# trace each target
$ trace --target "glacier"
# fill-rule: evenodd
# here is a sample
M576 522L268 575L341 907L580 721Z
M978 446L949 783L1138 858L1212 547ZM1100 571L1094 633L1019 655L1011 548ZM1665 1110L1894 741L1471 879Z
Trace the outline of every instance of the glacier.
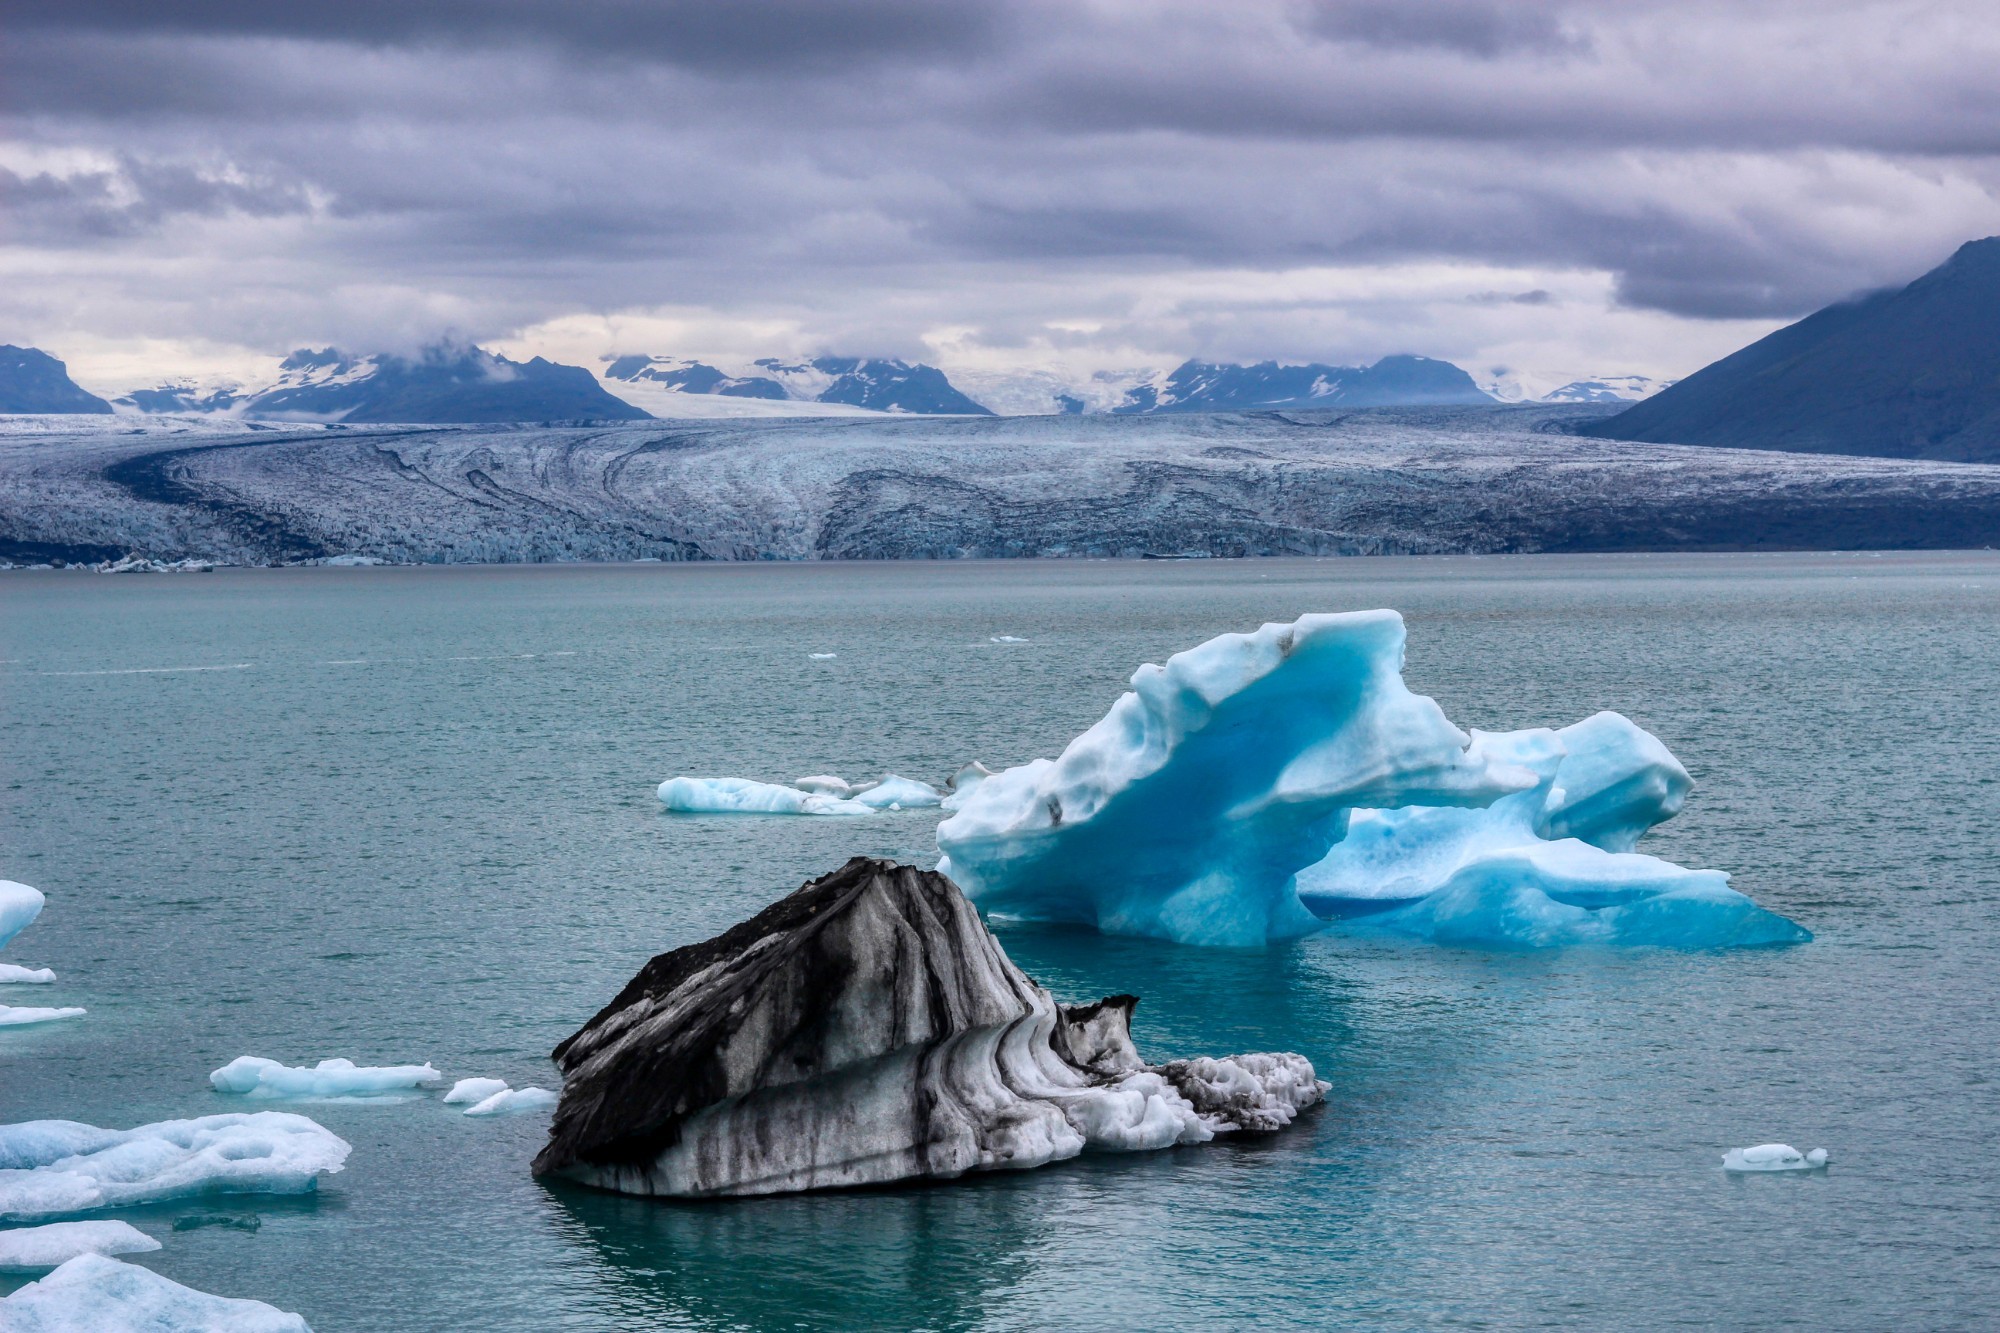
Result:
M324 1059L312 1068L286 1066L266 1057L242 1056L210 1074L210 1082L217 1091L263 1099L299 1098L370 1097L409 1090L442 1077L430 1064L363 1068L344 1058Z
M279 1112L219 1115L149 1124L121 1132L70 1121L45 1120L0 1125L0 1222L38 1221L87 1211L221 1193L306 1193L315 1189L319 1175L340 1172L351 1149L349 1144L307 1117Z
M0 1300L0 1328L13 1333L312 1333L304 1318L258 1301L220 1297L194 1290L142 1267L93 1253L71 1259L47 1276Z
M1534 773L1476 750L1430 698L1412 693L1401 678L1406 631L1398 612L1377 610L1314 615L1215 638L1134 673L1131 690L1054 761L1039 760L981 779L937 830L940 866L990 916L1092 925L1109 933L1152 936L1193 944L1250 945L1312 933L1324 926L1301 902L1293 881L1343 837L1352 810L1409 805L1477 807L1537 784Z
M112 1255L148 1252L162 1248L161 1243L124 1221L92 1220L50 1223L0 1231L0 1272L52 1269L82 1254Z
M1470 948L1539 948L1590 945L1715 948L1807 942L1810 933L1731 888L1723 871L1687 869L1633 850L1642 834L1683 807L1693 780L1662 742L1619 714L1605 711L1565 728L1465 734L1401 681L1406 628L1394 610L1309 616L1215 639L1134 673L1132 690L1054 761L1040 760L957 786L937 835L945 872L990 916L1090 925L1104 931L1211 945L1254 945L1324 930L1402 936Z

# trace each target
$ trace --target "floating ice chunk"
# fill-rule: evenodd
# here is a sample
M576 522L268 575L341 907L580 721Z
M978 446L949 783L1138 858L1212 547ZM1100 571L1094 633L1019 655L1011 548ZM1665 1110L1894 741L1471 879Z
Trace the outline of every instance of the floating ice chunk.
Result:
M56 975L51 968L31 969L13 964L0 964L0 984L48 984L56 981Z
M1038 760L982 780L937 831L946 872L988 913L1031 919L1080 922L1114 933L1158 936L1187 943L1253 945L1322 928L1294 892L1294 875L1324 857L1344 831L1350 810L1408 805L1480 806L1537 784L1537 775L1475 752L1432 700L1409 692L1400 675L1406 630L1398 613L1383 610L1302 617L1246 634L1227 634L1134 673L1131 691L1054 761Z
M466 1110L464 1114L468 1116L491 1116L514 1112L549 1108L555 1106L560 1099L557 1093L537 1086L517 1090L501 1089Z
M162 1248L160 1242L123 1221L95 1220L52 1223L0 1231L0 1271L27 1271L52 1269L82 1254L112 1255L148 1252Z
M859 802L877 809L885 809L895 806L906 808L933 807L940 804L943 795L926 783L890 774L853 797Z
M27 885L12 881L0 880L0 946L4 946L17 934L36 919L45 904L45 897L41 892Z
M220 1115L151 1124L120 1132L69 1121L36 1121L0 1126L0 1221L31 1221L93 1210L215 1193L306 1193L316 1188L318 1175L342 1170L350 1145L310 1119L292 1113L264 1112Z
M660 784L658 798L671 812L715 814L725 813L815 815L864 815L874 813L872 807L857 801L742 778L701 778L681 776Z
M1466 947L1533 948L1586 945L1710 948L1804 942L1811 934L1728 887L1728 875L1712 870L1692 870L1628 850L1644 830L1678 810L1693 783L1663 744L1616 713L1602 713L1561 731L1476 732L1468 753L1534 773L1537 785L1477 810L1426 807L1357 811L1343 840L1297 878L1299 897L1311 911L1352 931L1397 934Z
M457 1081L442 1099L446 1104L478 1103L508 1089L509 1085L506 1080L491 1078L468 1078Z
M853 789L844 779L833 775L815 775L797 779L793 785L798 789L809 793L845 797L849 795Z
M832 660L836 658L837 654L829 652L824 653L813 653L809 654L810 660Z
M1025 643L1030 641L1026 638L1009 635L997 635L990 637L990 642L997 643Z
M79 1007L15 1007L0 1005L0 1027L25 1026L86 1015L86 1009Z
M993 772L980 762L974 761L963 766L947 780L946 787L948 794L940 802L941 809L948 813L957 811L979 783L985 779L994 776Z
M211 1084L220 1092L246 1095L262 1099L346 1097L378 1095L410 1089L441 1078L430 1064L361 1068L348 1059L324 1059L311 1069L285 1066L275 1060L244 1055L210 1074Z
M1817 1148L1803 1154L1786 1144L1772 1143L1747 1148L1731 1149L1723 1155L1724 1170L1736 1172L1759 1172L1801 1170L1809 1170L1825 1166L1830 1158L1825 1148Z
M305 1319L259 1301L219 1297L191 1289L142 1267L93 1253L69 1260L52 1273L0 1301L0 1327L12 1333L311 1333Z

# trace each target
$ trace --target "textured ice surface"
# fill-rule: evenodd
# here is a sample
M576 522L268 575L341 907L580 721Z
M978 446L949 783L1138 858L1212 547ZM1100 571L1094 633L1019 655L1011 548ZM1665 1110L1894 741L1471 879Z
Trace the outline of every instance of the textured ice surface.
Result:
M81 1016L87 1012L83 1007L21 1007L0 1005L0 1027L25 1026Z
M800 790L810 793L844 797L850 794L853 789L847 781L835 775L812 775L797 779L792 785Z
M1537 774L1467 748L1468 739L1429 698L1410 693L1401 678L1405 630L1397 612L1384 610L1304 617L1244 634L1227 634L1134 673L1130 692L1054 761L1038 760L981 780L937 831L946 873L988 914L1084 923L1112 933L1157 936L1188 943L1247 945L1308 933L1322 926L1295 893L1294 875L1321 860L1345 830L1350 810L1404 805L1479 806L1536 784Z
M1644 831L1679 810L1693 782L1660 741L1618 714L1605 712L1560 731L1476 732L1469 753L1535 774L1536 785L1478 810L1414 807L1357 811L1343 840L1297 878L1300 897L1309 909L1350 931L1399 934L1459 946L1532 948L1596 944L1708 948L1802 942L1810 933L1728 887L1728 876L1716 870L1691 870L1630 850Z
M458 1080L442 1099L446 1104L476 1104L507 1090L509 1086L506 1080L491 1078L475 1078Z
M28 885L0 879L0 947L4 947L14 936L35 920L45 904L44 894Z
M311 1120L295 1114L264 1112L220 1115L151 1124L120 1132L69 1121L36 1121L0 1126L0 1221L28 1221L99 1209L216 1193L306 1193L316 1188L318 1175L342 1170L350 1145Z
M311 1333L303 1318L258 1301L219 1297L187 1288L145 1268L90 1253L70 1260L52 1273L0 1301L0 1329L8 1333Z
M0 964L0 984L50 984L56 980L56 975L51 968L32 969L14 964Z
M544 1109L555 1106L559 1099L558 1094L550 1090L534 1087L514 1090L503 1087L467 1109L464 1114L470 1116L492 1116L514 1112Z
M30 1271L54 1268L81 1254L115 1255L159 1250L162 1244L124 1221L90 1220L52 1223L0 1231L0 1271Z
M313 1068L289 1067L265 1057L242 1056L210 1074L210 1081L217 1091L266 1099L281 1099L371 1096L403 1091L441 1078L430 1064L359 1068L350 1060L339 1058L322 1060Z
M857 801L876 809L886 809L893 804L906 809L938 806L943 795L926 783L890 774L853 797Z
M1761 1172L1815 1169L1827 1165L1829 1156L1825 1148L1817 1148L1803 1154L1786 1144L1772 1143L1747 1148L1731 1149L1722 1156L1725 1170L1737 1172Z
M717 814L724 813L807 815L865 815L874 813L871 806L836 796L804 791L792 787L740 778L704 778L679 776L660 784L657 795L668 810L683 813Z

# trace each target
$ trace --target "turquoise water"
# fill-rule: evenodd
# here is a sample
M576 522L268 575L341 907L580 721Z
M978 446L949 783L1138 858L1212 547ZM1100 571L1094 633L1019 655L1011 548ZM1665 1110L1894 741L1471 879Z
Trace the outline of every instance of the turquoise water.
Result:
M1561 724L1612 706L1663 736L1701 783L1687 810L1646 844L1668 858L1735 871L1737 886L1816 932L1810 946L1750 953L1505 956L1319 938L1262 952L1198 950L1049 930L1004 930L1010 954L1063 999L1139 992L1138 1039L1150 1055L1297 1048L1335 1083L1327 1105L1283 1136L915 1188L726 1204L664 1205L542 1185L526 1174L544 1119L467 1120L437 1102L302 1107L356 1146L319 1194L117 1211L167 1244L141 1261L195 1288L267 1300L332 1330L1243 1327L1973 1327L2000 1308L1996 991L2000 993L2000 557L1609 557L1180 563L233 571L177 578L18 573L0 577L0 875L43 887L51 905L5 957L58 969L57 987L10 988L0 1002L88 1005L88 1018L0 1035L0 1121L59 1116L118 1126L234 1108L205 1078L233 1056L436 1063L446 1074L551 1083L546 1054L656 951L710 935L854 853L930 857L932 815L859 820L692 819L661 814L650 789L669 774L942 776L974 756L995 766L1053 752L1106 709L1132 668L1220 632L1312 611L1395 605L1411 623L1408 678L1465 727ZM1723 1149L1775 1139L1834 1151L1828 1174L1735 1179L1718 1170ZM218 1210L259 1215L261 1230L170 1231L175 1217Z

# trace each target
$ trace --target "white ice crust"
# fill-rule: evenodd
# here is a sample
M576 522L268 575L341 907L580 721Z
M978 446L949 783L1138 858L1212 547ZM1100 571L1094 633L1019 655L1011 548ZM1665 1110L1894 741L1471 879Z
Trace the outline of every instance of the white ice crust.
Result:
M31 969L20 965L0 963L0 984L52 984L56 979L56 974L49 968Z
M216 1193L306 1193L316 1188L319 1175L341 1171L351 1148L346 1142L304 1116L277 1112L220 1115L151 1124L120 1132L69 1121L36 1121L0 1126L0 1222L35 1221L94 1210Z
M458 1080L442 1099L447 1104L475 1104L486 1100L495 1094L506 1091L510 1085L504 1079L475 1077Z
M657 798L672 812L700 814L775 814L829 816L874 814L873 808L858 801L742 778L707 778L679 776L660 784Z
M93 1253L71 1259L53 1272L0 1301L0 1328L9 1333L312 1333L304 1318L258 1301L220 1297L191 1289L142 1267Z
M91 1220L50 1223L0 1231L0 1271L22 1272L52 1269L82 1254L113 1255L148 1252L162 1248L160 1242L124 1221Z
M1817 1148L1803 1154L1788 1144L1771 1143L1745 1148L1732 1149L1723 1154L1724 1169L1733 1172L1760 1172L1810 1170L1825 1166L1830 1158L1826 1148Z
M0 1027L23 1026L82 1016L88 1011L81 1007L24 1007L0 1005Z
M1405 805L1480 806L1535 784L1535 774L1467 750L1468 739L1429 698L1409 692L1401 677L1405 630L1397 612L1382 610L1305 617L1248 633L1227 634L1134 673L1131 691L1054 761L1038 760L979 781L937 831L943 870L989 915L1090 924L1111 933L1157 936L1186 943L1248 945L1310 933L1322 925L1298 900L1293 876L1322 859L1344 832L1350 810Z
M212 1072L209 1079L217 1091L263 1099L285 1099L376 1096L411 1089L442 1077L430 1064L363 1068L344 1058L325 1059L312 1068L286 1066L275 1060L245 1055Z
M45 897L41 892L27 885L12 881L0 880L0 947L4 947L17 934L36 919L45 904Z
M468 1116L484 1117L524 1111L552 1108L559 1102L559 1095L551 1090L535 1087L513 1090L504 1087L466 1109L464 1114Z

